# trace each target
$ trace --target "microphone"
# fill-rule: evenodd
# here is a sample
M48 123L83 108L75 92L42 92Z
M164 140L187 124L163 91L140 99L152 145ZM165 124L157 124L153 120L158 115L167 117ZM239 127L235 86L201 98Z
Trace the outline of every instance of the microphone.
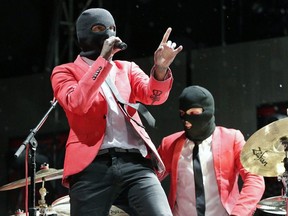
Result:
M114 45L115 48L118 48L122 50L128 49L126 48L128 47L126 43L122 42L116 42Z

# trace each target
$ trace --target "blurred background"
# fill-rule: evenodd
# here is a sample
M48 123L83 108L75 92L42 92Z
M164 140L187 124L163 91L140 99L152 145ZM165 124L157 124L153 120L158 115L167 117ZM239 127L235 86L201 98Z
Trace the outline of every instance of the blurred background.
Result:
M0 142L1 146L0 155L0 186L25 178L24 153L18 158L14 158L14 154L33 128L34 129L52 105L53 94L50 83L50 75L54 66L74 60L79 52L75 35L74 23L80 13L87 8L100 7L108 9L112 14L116 22L118 36L128 44L128 49L119 53L114 58L134 61L148 73L153 65L153 53L157 48L167 27L172 27L171 40L184 47L171 66L174 76L173 88L167 103L157 107L148 107L157 120L157 129L147 129L157 147L165 135L182 129L178 118L177 97L184 87L193 84L201 85L210 90L215 97L216 105L216 124L240 129L247 139L257 130L271 122L287 116L288 92L287 80L288 56L288 0L256 0L252 1L232 0L179 1L149 0L122 1L102 0L54 0L50 1L28 0L1 1L0 24L1 28L0 53ZM42 163L49 163L50 167L62 170L68 127L65 116L60 106L56 106L36 135L37 145L37 171ZM16 209L24 209L24 187L0 192L0 215L12 215ZM67 189L63 188L60 179L47 182L48 195L46 197L48 205L67 194ZM279 182L271 178L264 198L280 195ZM163 186L166 190L169 182L163 182Z

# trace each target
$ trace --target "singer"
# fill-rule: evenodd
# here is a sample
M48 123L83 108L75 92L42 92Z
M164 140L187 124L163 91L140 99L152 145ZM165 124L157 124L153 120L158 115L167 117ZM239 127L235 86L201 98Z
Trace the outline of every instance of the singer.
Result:
M74 62L57 66L52 70L51 81L54 95L65 112L70 126L70 131L66 146L66 152L64 164L63 185L69 188L69 192L71 208L70 216L88 215L107 216L112 205L115 205L130 215L155 216L172 216L166 196L157 176L161 176L165 171L165 167L154 145L145 130L139 116L137 108L133 108L131 103L139 102L149 105L159 105L167 101L173 80L172 73L169 67L183 47L177 46L175 42L168 40L172 29L168 28L154 54L154 64L148 77L135 62L113 60L113 56L118 52L125 49L125 45L116 34L116 27L114 19L110 12L102 8L91 8L81 13L76 22L76 30L78 42L81 51ZM130 106L123 106L123 101L130 102ZM148 116L147 121L152 119Z

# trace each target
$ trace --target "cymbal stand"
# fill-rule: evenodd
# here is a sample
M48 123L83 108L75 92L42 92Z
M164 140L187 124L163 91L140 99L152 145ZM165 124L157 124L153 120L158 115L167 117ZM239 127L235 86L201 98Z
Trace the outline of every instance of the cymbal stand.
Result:
M279 182L281 180L283 186L282 193L282 198L286 199L285 200L285 205L286 215L288 215L288 139L287 137L283 137L282 139L281 137L281 141L284 146L285 156L283 160L284 165L285 169L284 173L280 176L278 178Z
M42 186L39 190L39 193L41 198L39 201L38 199L39 209L40 216L45 216L46 214L47 208L48 210L48 205L46 204L45 197L47 193L47 191L45 187L44 188L45 182L45 178L42 178Z
M55 100L51 101L51 106L44 116L33 130L30 130L30 133L18 149L14 155L17 159L26 147L28 145L30 149L31 153L30 158L31 156L31 165L30 170L31 174L30 193L30 201L29 212L29 216L36 216L37 210L36 212L35 199L35 185L36 165L36 149L38 144L36 138L35 140L35 136L44 123L48 117L49 113L53 110L58 102L58 101L54 99Z

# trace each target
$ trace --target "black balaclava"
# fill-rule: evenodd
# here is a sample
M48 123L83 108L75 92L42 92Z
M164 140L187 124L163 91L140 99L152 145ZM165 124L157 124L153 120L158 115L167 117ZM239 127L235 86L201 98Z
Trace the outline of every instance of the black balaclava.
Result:
M206 89L202 87L198 86L191 86L186 88L185 88L179 97L179 109L185 112L191 108L203 108L203 113L198 115L188 115L185 113L182 117L180 114L180 118L184 121L184 127L185 133L187 138L195 142L200 142L209 137L213 133L215 129L214 104L214 100L212 94ZM185 121L191 122L192 126L189 130L185 126Z
M81 55L94 60L100 55L103 45L104 41L108 38L117 34L108 28L115 25L114 19L110 12L104 9L100 8L91 8L93 9L88 9L81 13L76 22L76 29L78 41L79 45L82 50ZM92 27L96 25L101 25L106 27L106 30L102 32L92 32Z

